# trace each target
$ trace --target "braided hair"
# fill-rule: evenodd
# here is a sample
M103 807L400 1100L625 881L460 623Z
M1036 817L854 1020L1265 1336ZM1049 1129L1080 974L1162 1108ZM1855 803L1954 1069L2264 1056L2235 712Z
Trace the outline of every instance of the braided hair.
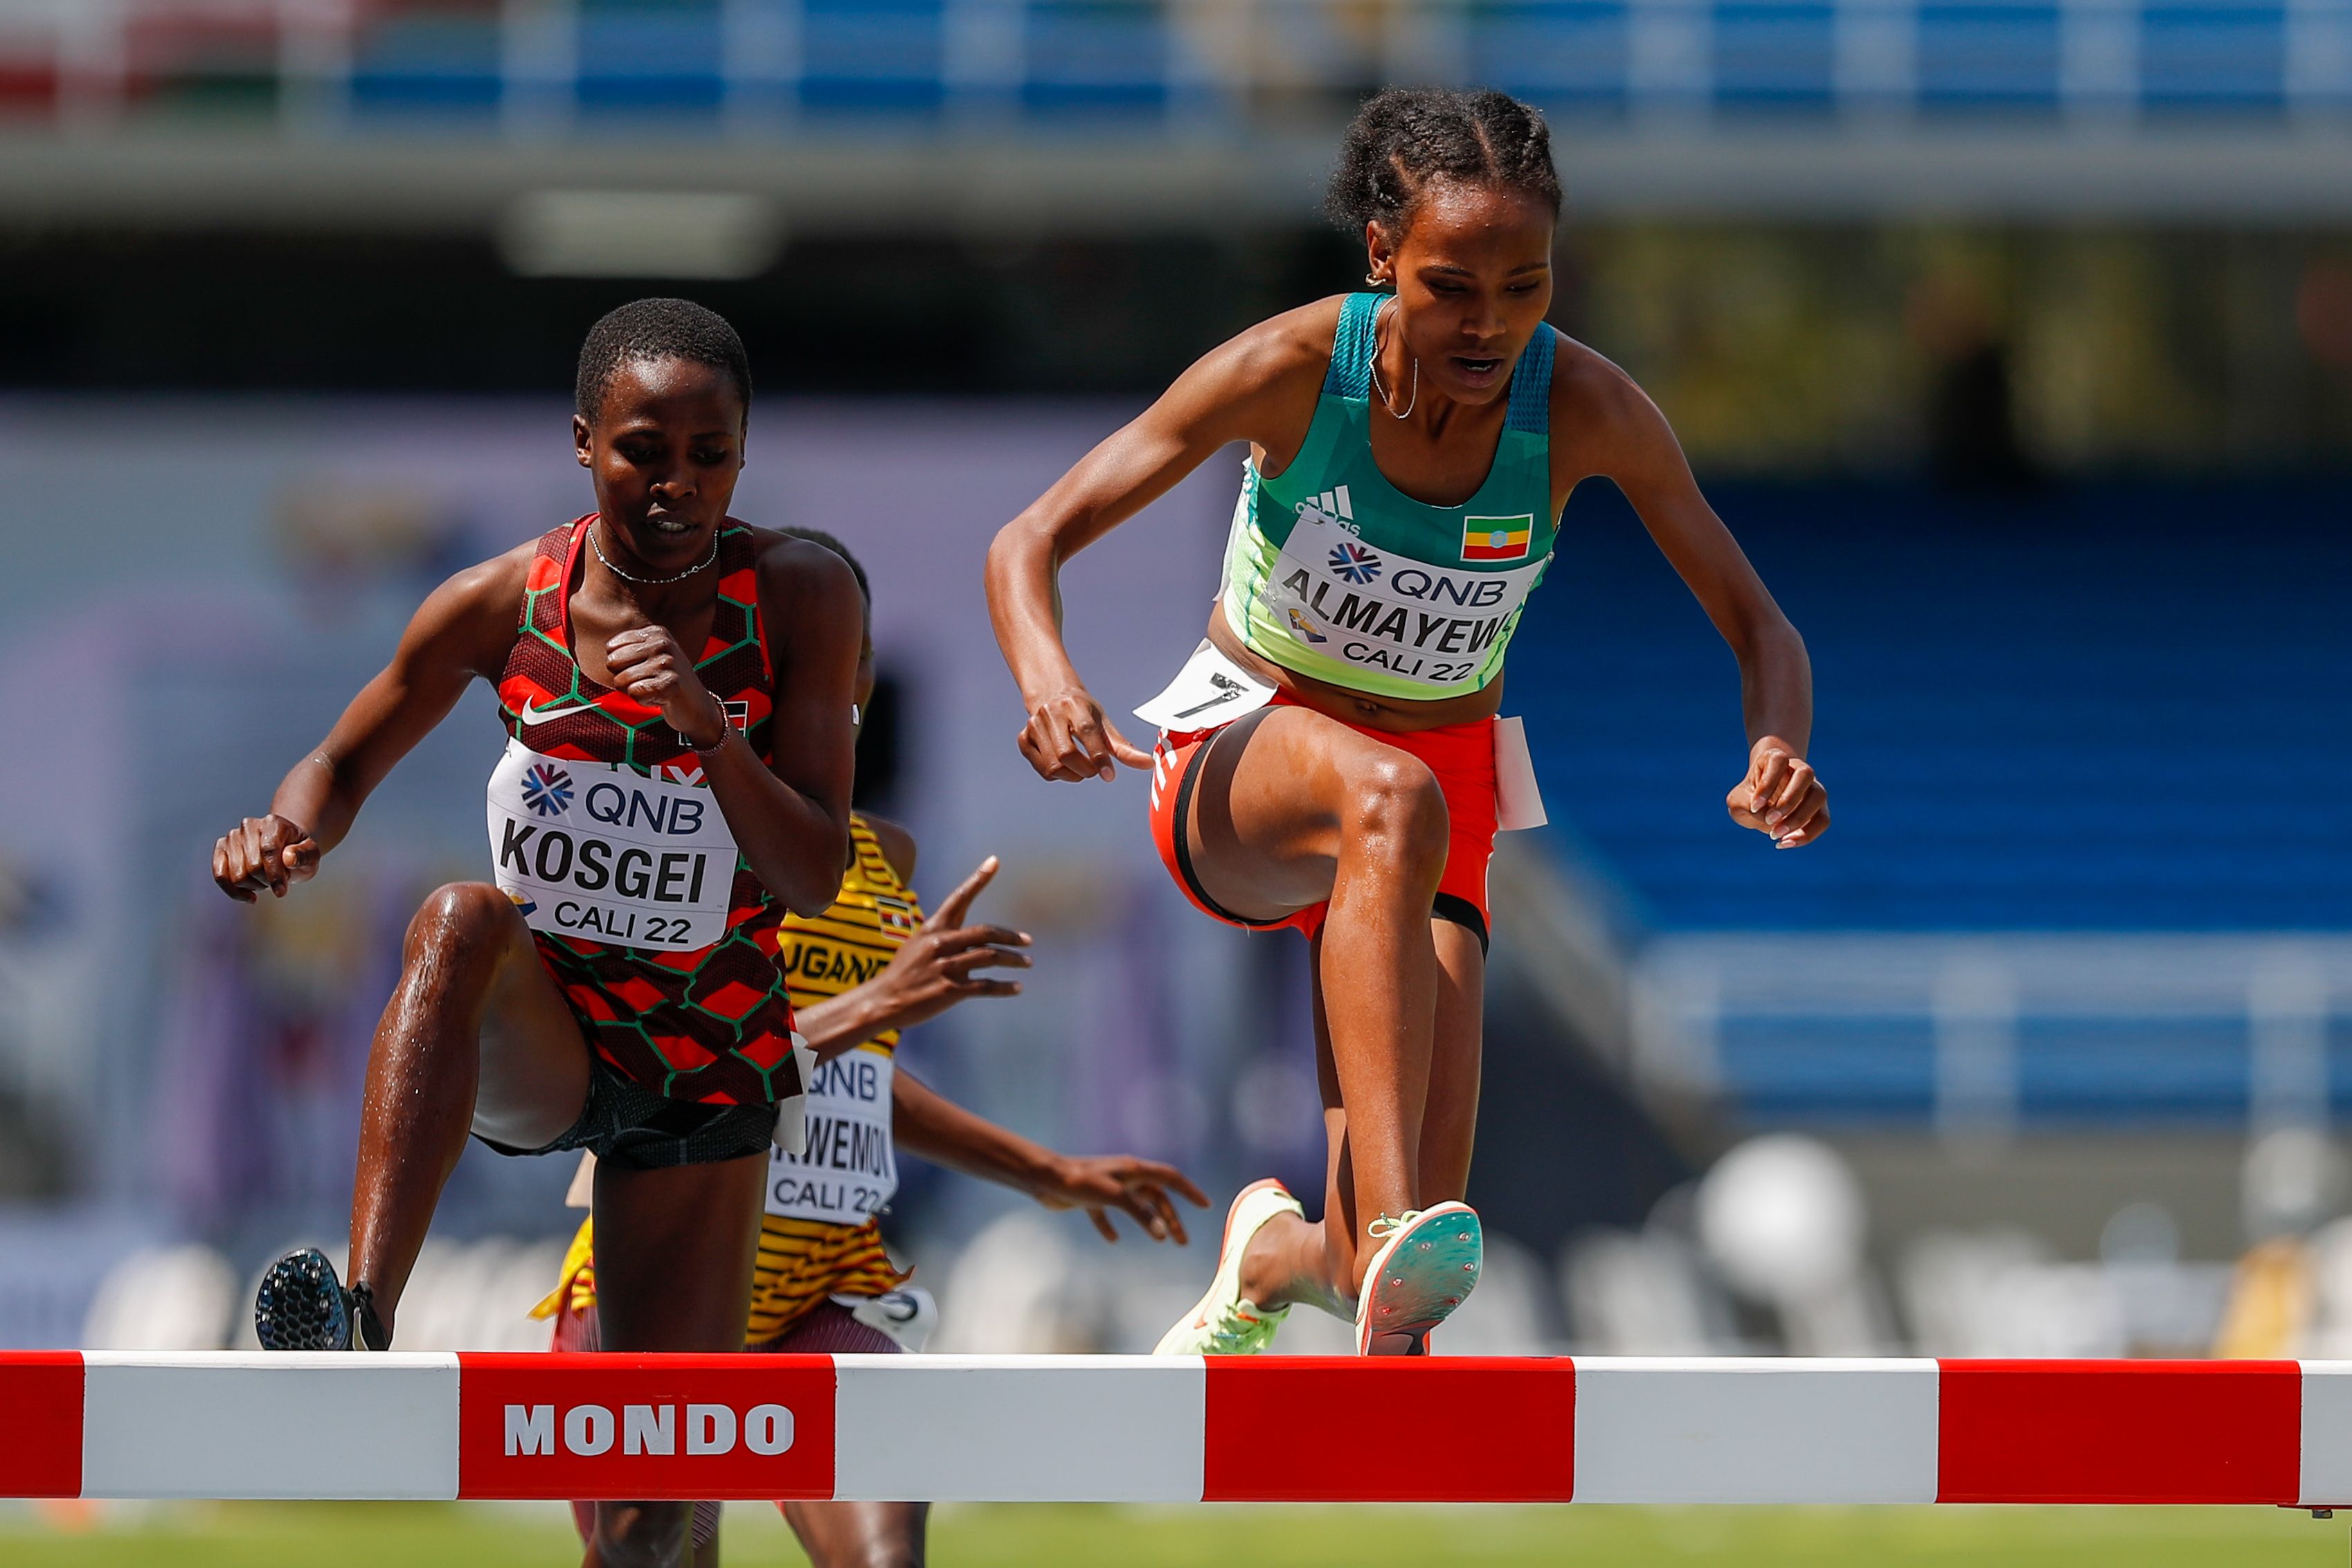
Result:
M1495 89L1466 91L1435 88L1390 88L1365 101L1346 132L1326 199L1327 213L1352 235L1361 235L1367 223L1377 222L1393 237L1401 235L1413 211L1434 182L1450 181L1518 193L1549 206L1557 217L1563 197L1551 156L1549 129L1539 110Z
M581 351L575 382L576 412L593 423L599 416L604 399L620 366L629 362L677 359L722 371L733 383L747 411L751 402L751 387L747 351L734 329L719 313L683 298L648 298L627 303L607 313L591 328Z

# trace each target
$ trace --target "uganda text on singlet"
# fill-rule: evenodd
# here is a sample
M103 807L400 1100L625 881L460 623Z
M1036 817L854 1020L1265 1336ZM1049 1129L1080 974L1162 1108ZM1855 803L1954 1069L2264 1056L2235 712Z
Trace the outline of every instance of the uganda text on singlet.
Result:
M530 564L520 625L498 688L509 744L489 781L487 810L496 884L520 908L542 957L597 1052L623 1074L669 1097L714 1103L768 1104L802 1092L792 1055L792 1009L778 954L782 913L740 855L696 753L657 711L586 676L572 650L567 598L579 580L583 543L593 513L544 536ZM769 760L772 673L761 626L751 531L730 520L718 535L719 596L714 622L695 668L757 755Z
M831 1296L874 1297L898 1289L909 1277L892 1264L876 1217L887 1206L898 1185L891 1125L898 1030L887 1030L817 1067L808 1091L806 1148L799 1155L772 1150L746 1338L747 1347L765 1346L782 1338ZM785 915L782 926L785 974L798 1005L812 1007L871 981L921 925L923 912L915 892L902 882L866 819L852 813L853 859L833 904L817 916ZM596 1305L592 1223L583 1219L567 1255L556 1291L535 1310L535 1317Z
M1381 475L1370 450L1370 373L1382 294L1347 296L1314 420L1297 455L1278 476L1265 476L1249 461L1228 540L1220 597L1226 621L1251 651L1301 674L1376 696L1431 700L1477 693L1496 676L1526 599L1544 573L1556 539L1548 447L1554 333L1540 326L1514 369L1504 426L1489 474L1476 493L1460 507L1436 507L1407 497Z

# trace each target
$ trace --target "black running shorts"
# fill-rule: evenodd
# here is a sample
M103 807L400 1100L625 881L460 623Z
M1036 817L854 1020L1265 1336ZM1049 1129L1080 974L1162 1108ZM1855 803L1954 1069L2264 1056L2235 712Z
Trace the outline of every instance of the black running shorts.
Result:
M588 1096L576 1123L539 1149L521 1149L484 1137L481 1141L498 1153L509 1155L541 1155L577 1149L592 1150L599 1161L630 1168L651 1169L723 1162L763 1153L770 1147L779 1109L775 1104L710 1104L670 1099L628 1079L592 1052Z

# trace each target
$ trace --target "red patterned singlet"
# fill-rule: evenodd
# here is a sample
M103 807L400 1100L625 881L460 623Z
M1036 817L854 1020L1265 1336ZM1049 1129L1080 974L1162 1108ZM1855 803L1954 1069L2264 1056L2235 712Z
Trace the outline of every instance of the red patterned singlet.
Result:
M626 1077L669 1098L712 1103L766 1104L803 1092L792 1051L793 1016L778 952L782 911L734 848L694 751L656 710L585 675L572 648L567 606L593 513L544 535L530 563L519 632L497 689L511 745L491 788L491 840L500 884L523 910L541 956L598 1054ZM718 534L719 584L715 620L696 669L762 761L771 759L772 669L758 608L753 534L731 518Z

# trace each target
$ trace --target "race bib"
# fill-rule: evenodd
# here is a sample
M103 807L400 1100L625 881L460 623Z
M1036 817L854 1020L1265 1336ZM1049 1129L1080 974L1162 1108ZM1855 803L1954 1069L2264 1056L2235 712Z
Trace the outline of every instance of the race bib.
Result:
M860 1047L819 1065L812 1075L805 1110L805 1145L799 1154L772 1150L765 1211L782 1218L857 1226L883 1210L896 1192L897 1179L891 1126L894 1060L890 1054Z
M1539 559L1510 570L1477 572L1451 569L1376 550L1328 514L1310 505L1302 508L1259 592L1266 611L1304 646L1324 655L1414 684L1444 688L1473 678L1507 632L1547 564Z
M514 900L533 930L632 948L688 952L711 946L725 935L738 849L710 789L644 775L624 767L545 757L511 738L488 788L488 823L496 884Z
M1214 728L1270 703L1277 688L1240 666L1210 642L1203 639L1171 684L1153 698L1132 710L1139 718L1162 730L1177 733Z

